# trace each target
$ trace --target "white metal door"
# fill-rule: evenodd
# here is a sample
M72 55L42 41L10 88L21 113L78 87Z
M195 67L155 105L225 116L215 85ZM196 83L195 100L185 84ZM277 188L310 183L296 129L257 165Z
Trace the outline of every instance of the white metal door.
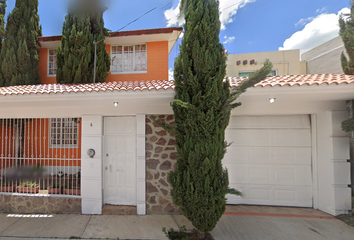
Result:
M224 166L228 168L229 173L230 187L238 189L243 193L242 197L228 195L228 203L233 204L249 204L268 205L313 207L312 181L311 138L310 117L307 115L297 115L295 116L282 116L232 117L228 128L226 132L226 138L228 142L232 142L223 161Z
M106 117L104 120L104 160L103 165L104 173L104 204L127 205L136 205L136 121L135 117Z

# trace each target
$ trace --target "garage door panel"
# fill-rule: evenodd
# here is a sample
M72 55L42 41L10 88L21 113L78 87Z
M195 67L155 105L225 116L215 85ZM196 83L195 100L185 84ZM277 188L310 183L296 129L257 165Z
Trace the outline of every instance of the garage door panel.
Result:
M310 123L308 115L291 115L287 116L250 116L246 117L242 116L238 117L233 117L230 119L229 128L271 128L310 128Z
M298 129L294 130L284 129L228 129L227 131L226 138L227 142L232 143L233 146L248 146L246 147L275 146L311 146L311 132L307 129Z
M244 204L267 205L290 206L308 207L312 207L312 197L308 197L312 195L312 188L304 186L305 187L296 187L288 186L284 187L280 186L262 185L239 184L235 185L230 185L230 187L237 189L242 192L242 196L227 195L227 204Z
M273 165L261 164L231 164L227 166L229 174L229 182L234 184L235 183L246 183L255 184L260 183L265 184L278 185L311 186L312 179L311 178L311 165L299 165L295 166L279 165L271 164Z
M253 164L257 163L272 164L293 164L297 165L302 164L311 164L311 148L309 147L300 148L290 147L251 147L253 148L245 147L235 147L231 146L227 148L227 153L224 158L223 162L224 164L241 163L249 163Z
M228 203L239 204L237 203L250 204L292 206L312 207L312 156L310 119L308 115L301 115L297 116L275 116L253 117L232 117L230 125L226 132L226 138L228 142L232 142L232 144L227 150L223 163L229 172L229 178L230 186L241 191L244 195L240 197L228 195Z

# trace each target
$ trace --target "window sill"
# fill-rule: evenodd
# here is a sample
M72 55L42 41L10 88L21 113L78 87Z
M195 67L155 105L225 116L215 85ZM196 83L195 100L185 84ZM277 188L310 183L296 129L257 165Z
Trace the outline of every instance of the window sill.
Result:
M56 75L47 75L47 77L56 77Z
M115 75L130 74L145 74L148 72L146 71L135 71L131 72L111 72L111 75Z

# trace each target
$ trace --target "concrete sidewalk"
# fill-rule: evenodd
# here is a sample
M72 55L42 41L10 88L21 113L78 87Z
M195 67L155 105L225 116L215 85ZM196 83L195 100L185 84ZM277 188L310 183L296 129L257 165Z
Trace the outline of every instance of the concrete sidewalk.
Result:
M9 239L13 240L20 239L68 239L71 237L78 237L84 239L156 239L158 240L167 239L162 231L162 227L178 229L178 227L185 225L190 231L193 227L185 217L180 215L151 215L143 216L95 215L72 215L66 214L60 215L26 214L22 215L16 214L0 214L0 240L5 239ZM216 227L211 233L215 240L226 240L230 239L237 240L270 240L321 239L354 240L354 228L348 226L335 218L316 210L308 209L286 208L249 207L239 206L241 207L228 207L227 212L221 219Z

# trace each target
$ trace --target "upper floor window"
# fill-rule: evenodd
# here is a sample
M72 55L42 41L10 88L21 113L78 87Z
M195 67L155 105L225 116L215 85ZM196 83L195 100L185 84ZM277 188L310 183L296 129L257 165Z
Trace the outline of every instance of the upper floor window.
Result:
M147 51L146 44L138 44L136 45L128 45L116 46L112 46L111 57L111 73L128 73L147 72Z
M51 118L50 121L50 147L53 148L77 148L78 146L78 127L79 119L77 118Z
M239 77L248 77L253 73L255 72L239 72ZM276 70L272 70L267 76L276 76L277 74Z
M56 63L56 50L54 49L49 49L48 52L48 76L56 76L56 72L57 68Z

